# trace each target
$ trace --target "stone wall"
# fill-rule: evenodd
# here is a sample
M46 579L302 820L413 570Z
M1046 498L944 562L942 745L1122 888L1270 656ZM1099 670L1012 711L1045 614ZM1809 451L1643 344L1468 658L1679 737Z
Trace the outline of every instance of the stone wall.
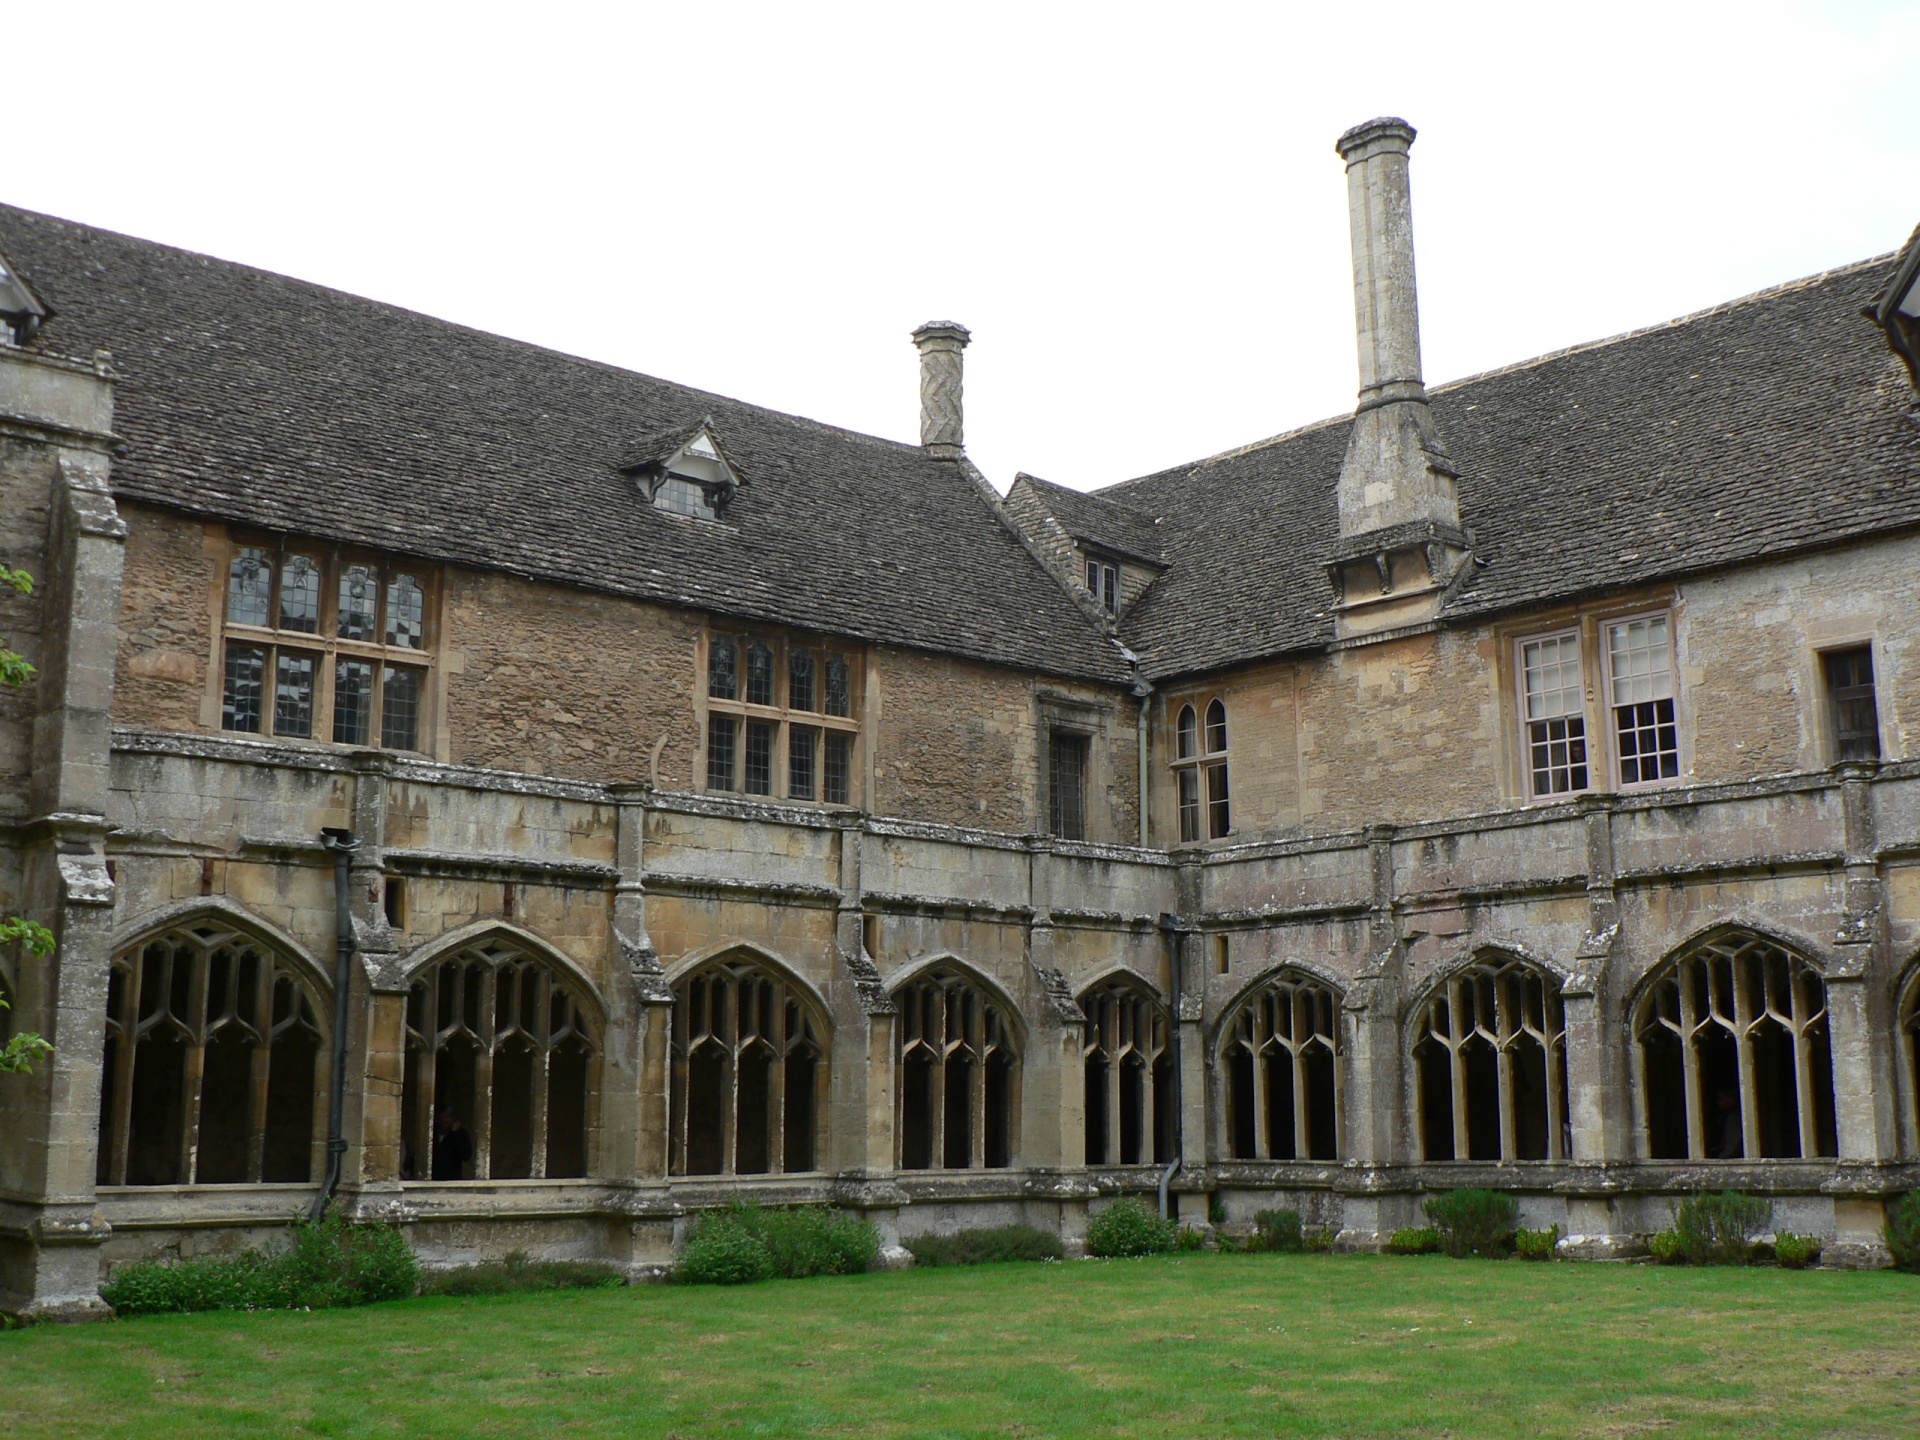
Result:
M186 731L201 730L218 717L209 715L208 667L214 652L213 628L218 619L210 599L217 592L217 563L211 550L222 530L197 519L142 505L121 505L128 528L116 679L116 719L120 724Z

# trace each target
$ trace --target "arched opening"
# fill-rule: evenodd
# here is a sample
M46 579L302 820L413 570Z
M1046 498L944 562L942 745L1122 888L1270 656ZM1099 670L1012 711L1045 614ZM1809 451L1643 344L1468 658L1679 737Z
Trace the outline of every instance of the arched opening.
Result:
M1746 932L1733 932L1695 944L1656 973L1634 1008L1633 1031L1637 1044L1643 1134L1649 1158L1677 1160L1803 1158L1837 1155L1837 1128L1825 983L1807 960L1772 939Z
M1412 1041L1422 1156L1428 1162L1461 1161L1565 1160L1571 1150L1564 1009L1558 980L1518 958L1491 958L1464 967L1442 982L1420 1010Z
M1008 1017L985 989L954 968L942 966L915 978L896 993L899 1079L898 1154L901 1169L1010 1167L1017 1149L1018 1058Z
M551 961L503 934L473 942L435 960L415 975L407 999L405 1075L403 1085L403 1178L424 1180L580 1178L591 1165L589 1136L595 1120L597 1049L581 999Z
M325 1108L319 1101L327 1053L320 1021L325 1008L289 958L217 916L172 928L123 951L110 964L96 1181L103 1185L309 1183L316 1175L324 1140Z
M1224 1027L1220 1061L1227 1076L1227 1137L1232 1158L1257 1160L1338 1159L1339 1151L1341 1066L1336 997L1330 987L1291 971L1264 983L1243 1001Z
M826 1098L826 1024L809 997L774 966L737 954L705 964L674 985L669 1124L671 1172L690 1175L793 1173L819 1169L818 1139Z
M1089 1165L1165 1164L1170 1160L1172 1139L1170 1028L1166 1009L1140 981L1118 976L1085 993L1079 1002L1086 1017L1083 1044L1085 1079L1085 1163Z

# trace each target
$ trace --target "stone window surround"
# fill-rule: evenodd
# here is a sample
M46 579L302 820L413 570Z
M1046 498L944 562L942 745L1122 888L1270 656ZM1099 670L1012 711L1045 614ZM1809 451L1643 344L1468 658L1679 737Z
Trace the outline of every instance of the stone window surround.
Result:
M868 764L866 752L867 656L864 645L832 637L748 622L732 623L718 616L706 622L696 641L695 736L691 788L702 793L735 795L745 799L826 809L865 808ZM788 729L790 723L838 731L852 736L846 808L823 800L790 799ZM735 788L721 792L707 787L709 718L716 713L775 724L769 794L747 793L741 780L745 755L744 722L736 739ZM774 706L764 706L710 697L708 690L713 640L716 634L734 639L739 650L737 695L744 697L747 644L759 639L774 649ZM816 699L822 709L797 711L789 706L787 653L792 645L814 651ZM824 656L830 652L844 656L849 668L849 715L836 717L824 713ZM824 790L824 744L816 760L815 796Z
M1168 716L1167 763L1174 776L1174 827L1180 845L1200 845L1233 837L1231 793L1233 722L1225 691L1205 690L1170 697L1166 706ZM1193 774L1195 797L1198 808L1197 834L1190 840L1186 838L1181 816L1182 774ZM1228 817L1226 829L1219 835L1212 834L1215 807L1211 776L1216 767L1224 771L1222 801ZM1183 757L1180 753L1180 722L1182 714L1190 708L1195 716L1195 754ZM1210 748L1209 712L1216 703L1222 711L1227 744L1216 751Z
M1044 688L1034 693L1033 712L1035 743L1034 794L1037 800L1036 829L1046 831L1050 808L1050 737L1056 731L1086 738L1087 750L1083 779L1085 820L1083 840L1094 843L1110 843L1126 838L1117 835L1114 814L1104 800L1111 795L1115 780L1114 730L1118 710L1111 702L1083 698Z
M1661 592L1594 603L1526 617L1494 627L1499 663L1504 668L1501 683L1505 786L1512 801L1522 805L1563 803L1575 794L1634 793L1690 784L1691 750L1688 740L1692 722L1689 687L1685 684L1680 659L1687 624L1685 606L1676 593ZM1606 658L1607 626L1664 614L1668 618L1674 682L1675 723L1679 747L1678 776L1631 784L1621 784ZM1584 694L1589 784L1586 791L1533 795L1526 732L1522 644L1572 631L1578 635Z
M213 562L209 584L210 644L200 716L204 729L225 734L240 733L281 744L342 749L378 748L380 717L377 705L371 717L371 735L366 746L344 746L332 741L333 661L340 657L394 663L425 670L415 749L406 753L444 760L449 753L445 689L448 670L459 668L442 656L447 588L444 565L358 546L248 528L209 525L203 553ZM224 731L222 724L227 639L273 648L281 645L320 655L315 682L313 736L276 736L268 722L258 734ZM242 548L312 554L320 563L323 576L317 632L290 632L268 627L228 624L228 583L233 561ZM418 650L344 640L335 636L339 566L343 563L368 563L384 569L401 564L425 589L424 646ZM271 708L273 676L266 676L264 704Z

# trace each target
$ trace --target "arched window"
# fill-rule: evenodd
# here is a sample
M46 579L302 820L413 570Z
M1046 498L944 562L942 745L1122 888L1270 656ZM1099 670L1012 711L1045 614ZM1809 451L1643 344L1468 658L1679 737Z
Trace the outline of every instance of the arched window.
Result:
M1571 1146L1564 1013L1559 980L1519 960L1493 960L1468 966L1441 984L1420 1013L1413 1049L1418 1081L1422 1154L1427 1161L1473 1160L1495 1161L1565 1159Z
M1165 1163L1172 1158L1174 1126L1173 1064L1168 1045L1169 1027L1166 1009L1141 983L1118 977L1087 993L1080 1002L1086 1017L1084 1043L1085 1095L1085 1156L1087 1165Z
M1203 727L1193 705L1183 705L1176 718L1174 768L1181 843L1196 843L1202 838L1225 838L1231 831L1227 718L1224 703L1218 697L1207 703Z
M670 1125L672 1173L694 1175L802 1172L820 1169L819 1135L827 1098L825 1023L808 997L769 966L738 958L707 965L674 986Z
M899 1162L902 1169L1008 1167L1016 1145L1018 1060L1007 1015L985 991L957 971L942 968L914 980L896 994L899 1073Z
M1227 1127L1231 1155L1240 1160L1338 1159L1341 1086L1336 998L1327 986L1302 976L1287 975L1267 983L1245 1001L1226 1027L1221 1056L1227 1081Z
M308 1183L318 1177L325 1140L324 1088L329 1057L320 1018L327 1010L288 958L215 917L171 929L115 957L110 966L96 1183L107 1185Z
M549 962L506 936L476 941L436 960L415 976L408 994L403 1108L405 1133L404 1174L416 1179L580 1178L588 1173L598 1051L580 1000ZM466 1131L466 1140L449 1139L449 1126Z
M1646 989L1634 1011L1645 1138L1650 1158L1711 1159L1799 1158L1837 1155L1831 1048L1824 981L1804 959L1769 939L1738 933L1699 944L1675 960Z
M1920 974L1914 980L1909 986L1900 1014L1900 1042L1908 1069L1909 1095L1920 1096Z

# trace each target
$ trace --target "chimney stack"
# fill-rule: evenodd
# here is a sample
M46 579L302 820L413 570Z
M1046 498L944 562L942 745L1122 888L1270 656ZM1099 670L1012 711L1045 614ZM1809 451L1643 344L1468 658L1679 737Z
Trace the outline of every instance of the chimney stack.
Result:
M921 444L933 457L956 460L964 454L963 417L962 352L971 339L967 327L946 320L926 323L914 331L912 338L920 353Z
M1408 171L1409 148L1417 132L1401 118L1380 118L1355 127L1340 137L1336 149L1347 164L1360 385L1354 423L1338 484L1340 533L1343 539L1410 524L1428 523L1459 531L1454 469L1437 434L1422 379Z

